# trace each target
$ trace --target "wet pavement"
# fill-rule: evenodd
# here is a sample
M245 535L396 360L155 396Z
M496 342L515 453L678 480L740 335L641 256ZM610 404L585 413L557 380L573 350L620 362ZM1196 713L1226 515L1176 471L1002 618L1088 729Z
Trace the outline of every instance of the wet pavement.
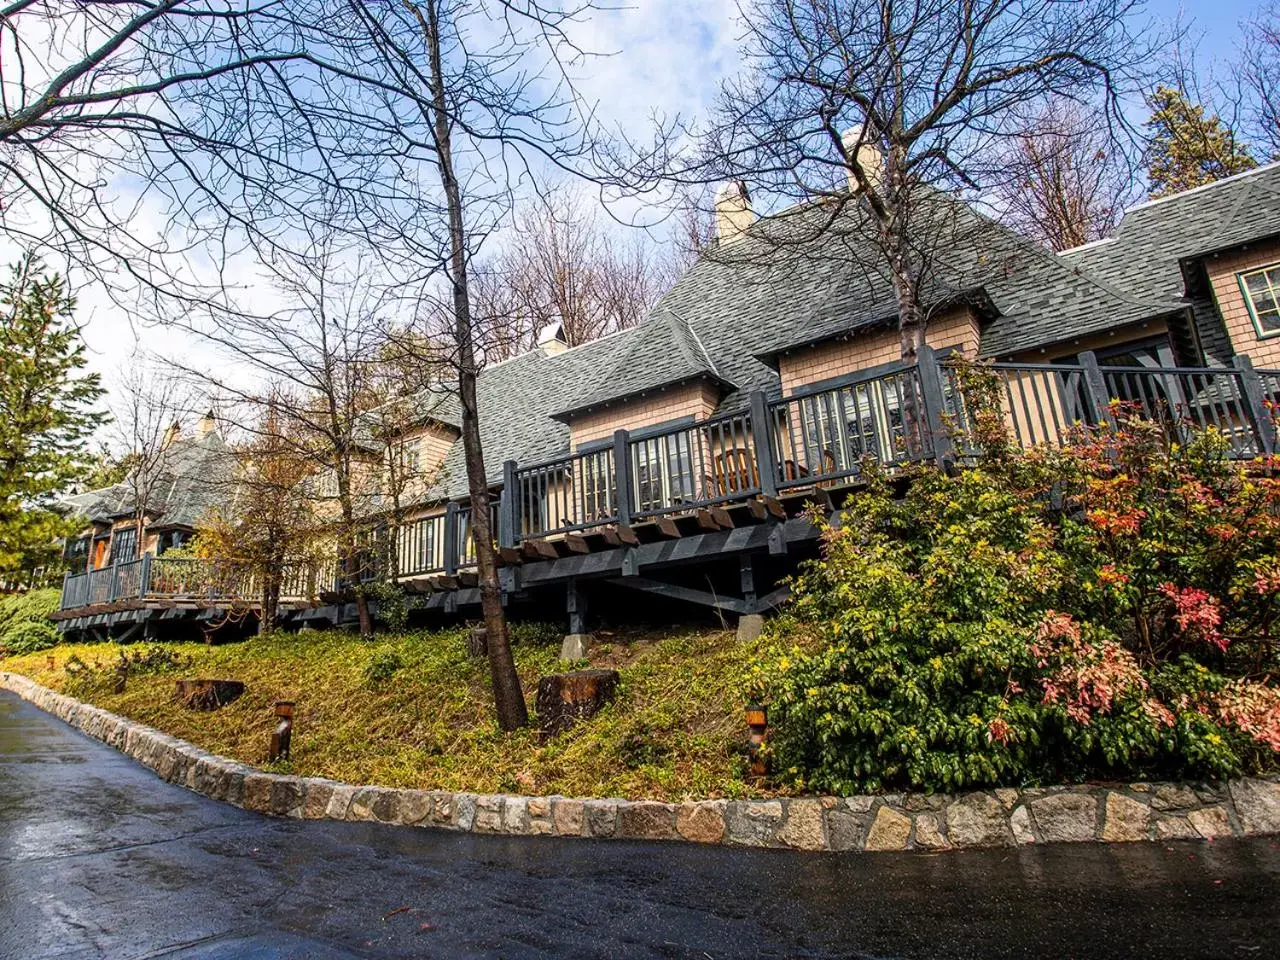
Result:
M7 693L0 693L0 958L144 958L563 957L753 958L758 957L1091 957L1231 958L1280 957L1280 843L1273 839L1147 845L1071 846L926 855L825 855L621 842L485 837L377 825L274 820L219 804L157 780L150 772Z

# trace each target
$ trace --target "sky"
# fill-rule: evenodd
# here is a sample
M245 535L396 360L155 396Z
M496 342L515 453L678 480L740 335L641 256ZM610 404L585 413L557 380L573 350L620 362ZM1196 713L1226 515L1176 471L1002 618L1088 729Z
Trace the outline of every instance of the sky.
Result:
M587 95L599 103L600 111L642 135L654 113L697 115L712 101L719 78L732 74L737 66L736 46L739 33L735 0L631 0L628 6L597 14L582 29L583 46L606 55L592 59L579 73ZM1198 60L1207 64L1227 62L1235 57L1239 22L1256 8L1254 0L1152 0L1147 11L1170 24L1180 20L1195 40ZM135 350L137 333L126 314L96 289L81 288L78 320L83 324L92 367L110 384ZM147 333L148 346L161 352L189 356L198 348L180 337Z

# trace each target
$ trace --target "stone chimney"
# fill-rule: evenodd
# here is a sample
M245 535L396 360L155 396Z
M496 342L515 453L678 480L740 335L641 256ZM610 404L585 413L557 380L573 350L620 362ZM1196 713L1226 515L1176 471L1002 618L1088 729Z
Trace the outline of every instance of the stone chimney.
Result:
M195 435L197 439L203 439L216 430L216 423L213 411L209 410L197 423Z
M556 320L546 326L539 332L537 340L537 348L544 356L551 357L565 352L568 348L564 333L562 320Z
M841 138L846 154L856 161L866 177L874 186L883 178L884 159L879 146L869 134L864 134L865 127L859 125L847 130ZM851 168L846 167L850 192L856 193L860 188Z
M722 185L717 191L715 199L715 224L717 241L721 244L728 244L740 239L758 218L751 207L750 198L745 182L741 181L731 181Z

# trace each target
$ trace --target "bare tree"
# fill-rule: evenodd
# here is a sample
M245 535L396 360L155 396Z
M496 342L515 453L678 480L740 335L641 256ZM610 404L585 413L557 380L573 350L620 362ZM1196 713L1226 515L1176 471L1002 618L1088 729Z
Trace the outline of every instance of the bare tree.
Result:
M1243 23L1244 45L1240 58L1235 66L1235 79L1242 103L1242 124L1250 142L1272 159L1280 159L1280 5L1271 0Z
M276 625L282 586L291 568L302 582L306 566L318 556L319 541L325 532L314 512L312 500L302 494L306 483L316 472L314 460L305 453L311 443L288 435L289 426L279 410L297 405L268 393L266 411L253 411L258 420L250 426L248 442L238 445L231 454L232 465L213 489L215 505L198 523L197 540L202 553L254 574L260 587L259 633L269 633Z
M1070 102L1054 101L1005 144L1001 162L1008 174L993 192L993 202L1008 225L1056 250L1064 250L1105 237L1117 225L1127 203L1139 197L1131 164L1107 133L1096 125L1096 119Z
M572 347L637 324L667 287L670 271L645 233L609 223L585 197L574 193L567 183L557 183L515 205L512 227L503 237L504 249L484 262L473 266L470 286L477 343L486 362L506 359L532 349L542 331L552 324L560 324L565 342Z
M957 234L976 223L956 210L955 195L990 190L1001 178L998 147L1017 131L1020 113L1055 96L1099 104L1100 124L1121 124L1120 97L1141 85L1152 46L1136 0L991 0L958 4L948 0L925 0L905 5L886 0L757 0L746 8L745 73L723 85L700 165L675 166L676 180L750 180L771 206L781 200L799 201L792 229L758 230L764 243L793 244L833 230L845 233L844 255L858 260L856 267L886 279L896 299L902 358L913 361L921 340L932 289L947 281L945 257Z
M167 374L155 361L135 355L122 369L117 379L116 401L111 404L112 422L112 445L120 450L129 467L121 484L125 493L125 512L134 518L135 541L134 558L140 558L145 552L145 534L148 521L158 515L162 507L162 493L174 480L173 444L181 436L183 419L192 415L194 395L179 379Z
M311 466L307 479L296 492L307 499L325 536L336 548L339 568L355 596L361 636L372 635L373 625L364 585L367 569L364 534L378 498L377 474L381 460L378 438L370 434L363 415L380 401L378 369L382 361L383 298L372 278L369 261L356 257L345 259L345 252L323 240L308 249L277 260L267 266L276 296L284 305L272 311L266 322L229 313L184 321L185 328L215 349L221 360L231 360L240 374L228 377L223 366L196 367L174 362L174 366L209 390L246 411L241 420L251 432L254 423L281 426L258 440L292 444L295 454Z
M448 316L452 341L448 360L455 377L480 590L498 723L505 731L525 725L529 716L511 653L503 607L490 512L490 482L483 449L476 381L483 362L471 283L473 267L490 235L508 220L519 192L533 193L549 167L567 169L589 153L586 116L569 81L567 66L581 57L568 32L590 5L562 9L553 4L465 3L455 0L408 0L398 5L351 4L368 32L369 41L352 55L359 68L385 97L380 130L393 130L401 137L398 155L413 166L415 183L431 182L427 197L379 224L389 235L381 250L387 263L404 274L399 288L411 303L422 343L432 341L430 324Z

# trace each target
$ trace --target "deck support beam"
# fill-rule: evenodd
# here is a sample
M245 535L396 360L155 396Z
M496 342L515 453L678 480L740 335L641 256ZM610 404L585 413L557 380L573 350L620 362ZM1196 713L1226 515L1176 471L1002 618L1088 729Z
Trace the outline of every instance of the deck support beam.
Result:
M587 602L585 594L580 588L577 578L568 580L566 587L566 610L568 617L568 634L573 635L581 635L586 633L585 625L587 609Z

